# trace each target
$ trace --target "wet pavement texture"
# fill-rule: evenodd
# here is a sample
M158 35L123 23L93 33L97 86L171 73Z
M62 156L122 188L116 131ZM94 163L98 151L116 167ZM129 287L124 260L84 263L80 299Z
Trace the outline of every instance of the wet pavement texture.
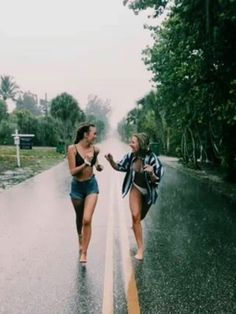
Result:
M66 161L0 194L0 313L15 314L29 314L116 313L120 314L133 313L155 314L160 313L236 313L236 226L235 203L214 191L208 183L199 181L167 166L159 190L159 198L157 204L151 208L143 223L145 250L145 258L142 263L133 259L136 247L131 226L131 220L128 204L128 198L121 199L121 185L124 174L113 171L102 156L110 151L118 161L125 152L129 151L129 147L115 139L110 139L100 145L101 160L105 167L104 171L96 174L100 189L99 199L93 219L93 232L86 266L80 266L74 212L69 198L70 176Z
M176 173L175 169L167 168L160 189L159 203L151 209L149 214L144 223L145 244L146 248L145 260L142 265L137 265L136 272L137 282L141 304L144 304L143 311L145 313L236 313L236 227L235 205L224 197L212 192L211 187L196 180L190 179L187 175ZM145 312L146 303L148 307Z

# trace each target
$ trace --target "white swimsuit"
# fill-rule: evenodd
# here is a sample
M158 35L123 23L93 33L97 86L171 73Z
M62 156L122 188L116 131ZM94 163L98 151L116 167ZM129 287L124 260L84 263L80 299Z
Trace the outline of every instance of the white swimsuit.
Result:
M140 191L142 195L147 195L147 191L148 193L147 189L139 186L135 183L133 181L133 185Z

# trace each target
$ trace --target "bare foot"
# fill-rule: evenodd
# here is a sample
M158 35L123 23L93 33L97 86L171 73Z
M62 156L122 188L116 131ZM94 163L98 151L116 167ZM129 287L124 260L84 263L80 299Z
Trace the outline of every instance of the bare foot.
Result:
M134 258L140 261L142 261L144 259L143 252L144 251L140 251L138 250L137 254L133 257L136 257Z
M87 254L83 252L81 252L80 261L80 263L86 263L87 261Z

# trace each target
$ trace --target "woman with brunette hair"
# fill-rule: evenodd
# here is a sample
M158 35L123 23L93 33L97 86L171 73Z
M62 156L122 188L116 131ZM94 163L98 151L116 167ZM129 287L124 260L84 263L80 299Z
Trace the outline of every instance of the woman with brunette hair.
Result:
M155 203L158 196L157 192L158 184L163 174L163 168L161 163L157 156L153 152L149 150L149 137L144 133L133 134L130 142L131 152L125 155L121 161L115 162L111 154L107 154L105 157L113 168L118 171L122 171L126 173L123 183L122 190L123 198L130 190L129 197L129 203L132 217L133 229L138 249L135 258L138 260L143 260L144 254L143 239L141 221L146 215L151 205Z
M99 149L94 146L97 134L96 128L94 124L83 124L78 130L74 144L69 146L68 151L68 160L70 172L73 178L72 178L70 195L72 203L74 207L76 216L76 223L80 252L80 262L85 263L87 262L87 252L91 236L91 228L92 218L98 198L99 191L97 181L93 172L93 167L95 167L97 171L102 171L103 167L98 162Z

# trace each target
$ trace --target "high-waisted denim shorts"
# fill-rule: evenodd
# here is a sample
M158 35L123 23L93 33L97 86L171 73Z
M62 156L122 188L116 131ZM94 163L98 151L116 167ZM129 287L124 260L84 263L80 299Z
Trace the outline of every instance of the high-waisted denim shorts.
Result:
M75 178L73 177L71 184L71 188L70 197L73 199L84 199L90 194L98 194L99 192L98 184L96 179L95 176L93 176L89 179L84 181L79 181Z

